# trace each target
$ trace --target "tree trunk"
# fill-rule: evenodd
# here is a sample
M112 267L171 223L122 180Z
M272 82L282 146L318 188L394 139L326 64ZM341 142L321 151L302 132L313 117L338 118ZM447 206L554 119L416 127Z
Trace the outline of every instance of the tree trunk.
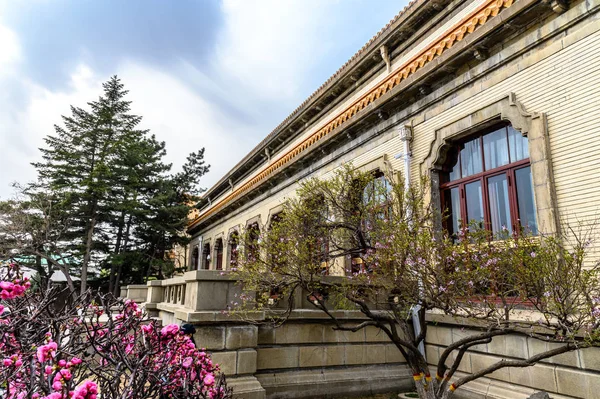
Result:
M119 221L118 229L116 237L115 249L113 254L116 255L120 253L121 249L121 244L123 240L124 227L125 221L125 211L122 211ZM118 290L114 286L119 284L115 282L119 279L116 275L117 271L116 265L112 261L111 264L109 278L109 292L115 294L113 295L118 296Z
M129 213L127 222L125 227L125 231L122 242L123 242L122 247L121 247L123 251L126 251L129 243L129 239L130 231L132 223L132 215ZM122 272L122 263L120 263L117 269L114 284L113 290L111 291L115 297L118 297L120 293L120 284Z
M87 289L87 279L89 262L91 257L91 253L93 241L93 235L96 222L96 204L94 204L92 208L92 214L86 235L85 253L82 265L81 276L81 286L80 293L84 294Z

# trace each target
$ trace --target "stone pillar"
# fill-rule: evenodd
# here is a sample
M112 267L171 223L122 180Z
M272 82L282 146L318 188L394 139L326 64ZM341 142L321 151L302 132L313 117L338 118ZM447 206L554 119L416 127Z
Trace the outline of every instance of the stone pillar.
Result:
M257 355L258 327L254 325L238 323L224 323L217 325L205 325L196 323L197 331L194 338L198 347L206 349L211 355L214 362L218 364L227 378L228 385L234 388L234 396L238 398L259 399L265 399L265 391L254 375L257 368Z

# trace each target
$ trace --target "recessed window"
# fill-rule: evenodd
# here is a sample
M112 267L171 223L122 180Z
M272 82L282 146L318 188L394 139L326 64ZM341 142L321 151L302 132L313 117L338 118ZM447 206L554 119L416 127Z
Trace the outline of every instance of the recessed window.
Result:
M246 255L249 261L254 261L258 260L260 250L259 245L260 229L258 223L252 223L248 228L246 240Z
M228 244L229 250L229 269L236 268L238 263L238 255L239 235L237 231L231 233Z
M198 269L199 253L198 247L195 247L192 252L191 259L191 270L196 270Z
M205 244L203 248L201 263L201 269L206 270L208 270L210 265L210 244Z
M498 238L511 234L518 230L537 235L538 229L537 224L527 138L511 126L507 125L493 128L454 144L448 154L448 162L445 166L446 172L441 177L441 186L442 202L447 213L446 227L451 234L456 234L463 225L488 229Z
M223 268L223 242L222 238L220 238L215 241L215 269L218 270L222 270Z

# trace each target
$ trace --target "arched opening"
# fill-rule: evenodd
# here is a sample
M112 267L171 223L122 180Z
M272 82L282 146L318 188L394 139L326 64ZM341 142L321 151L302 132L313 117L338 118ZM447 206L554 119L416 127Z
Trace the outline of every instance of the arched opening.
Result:
M220 238L215 241L215 269L218 270L223 270L223 240Z
M239 236L238 232L234 230L230 235L228 242L229 262L229 269L236 268L238 264Z
M199 254L199 250L197 246L194 248L192 252L191 259L191 270L198 270Z
M246 240L246 255L249 261L253 261L258 259L260 250L259 245L260 229L258 223L252 223L248 228Z
M201 265L201 269L206 270L210 269L210 258L211 260L210 251L210 243L209 245L208 243L204 245L202 253Z

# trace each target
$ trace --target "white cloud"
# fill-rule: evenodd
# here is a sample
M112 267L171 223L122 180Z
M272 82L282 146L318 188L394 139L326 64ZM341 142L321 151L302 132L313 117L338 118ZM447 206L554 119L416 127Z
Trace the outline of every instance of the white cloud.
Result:
M244 156L253 143L248 128L233 120L185 84L167 73L138 64L127 62L118 67L117 73L122 79L129 91L127 99L132 101L132 112L143 116L142 128L147 128L161 140L166 142L167 150L166 161L174 164L174 170L178 170L189 153L206 147L206 162L212 165L210 179L199 182L204 186L212 184L228 171L232 164ZM25 92L28 99L27 106L21 110L0 108L0 119L11 122L0 125L0 148L11 149L3 154L0 169L0 196L6 198L10 192L9 185L14 181L29 181L35 179L35 172L29 163L40 159L39 147L43 145L43 137L54 132L53 125L61 122L60 115L69 115L71 105L84 106L87 102L98 97L101 92L101 85L108 77L96 75L89 66L83 64L76 67L71 76L68 87L61 91L52 91L26 80L22 81L21 89Z
M13 68L21 59L21 48L16 34L10 29L0 23L0 75L5 74Z
M132 101L132 111L144 117L142 125L155 133L158 139L167 142L167 159L178 169L189 153L204 147L206 148L205 159L211 166L210 180L203 180L200 185L212 184L228 171L231 166L245 155L253 140L246 139L250 136L248 128L224 114L213 104L176 78L166 73L144 66L132 63L128 63L119 68L119 74L130 91L128 98Z
M298 95L298 91L306 77L306 72L315 66L317 60L326 54L327 45L323 40L322 34L333 11L334 1L314 0L258 0L254 1L240 0L223 0L222 7L225 18L225 27L217 46L217 67L222 69L224 75L233 77L240 81L252 91L254 95L269 99L290 99Z
M51 91L23 77L11 76L11 84L16 85L21 97L26 98L23 106L11 104L10 97L0 99L2 103L0 107L0 118L3 122L0 126L0 148L4 149L0 166L0 196L6 198L11 192L9 185L15 181L24 182L34 180L36 171L29 164L40 159L40 152L36 149L44 145L43 138L49 134L54 134L53 125L61 122L60 116L69 114L71 105L83 105L87 102L97 97L101 86L101 81L86 65L80 65L74 71L68 86L65 90L56 92ZM0 85L8 85L8 80L0 80Z
M200 183L208 187L219 179L232 167L290 111L304 99L308 82L321 61L330 58L330 52L340 48L333 41L341 36L331 34L338 26L342 4L337 0L222 0L223 24L210 67L192 65L183 58L179 62L162 69L123 58L113 66L113 73L119 74L130 93L129 98L133 103L133 112L144 117L142 125L167 143L168 160L177 168L184 162L187 154L202 147L206 147L206 161L212 165L211 173ZM45 136L54 132L53 125L61 122L60 116L70 114L70 105L83 106L100 95L102 82L110 78L81 62L72 66L68 84L51 89L42 82L34 82L25 73L26 61L16 33L2 25L0 20L0 147L3 151L0 161L0 198L10 194L8 184L13 181L26 181L35 178L35 171L28 163L41 159L39 149ZM79 55L96 49L77 47ZM11 2L0 1L0 10L11 6Z

